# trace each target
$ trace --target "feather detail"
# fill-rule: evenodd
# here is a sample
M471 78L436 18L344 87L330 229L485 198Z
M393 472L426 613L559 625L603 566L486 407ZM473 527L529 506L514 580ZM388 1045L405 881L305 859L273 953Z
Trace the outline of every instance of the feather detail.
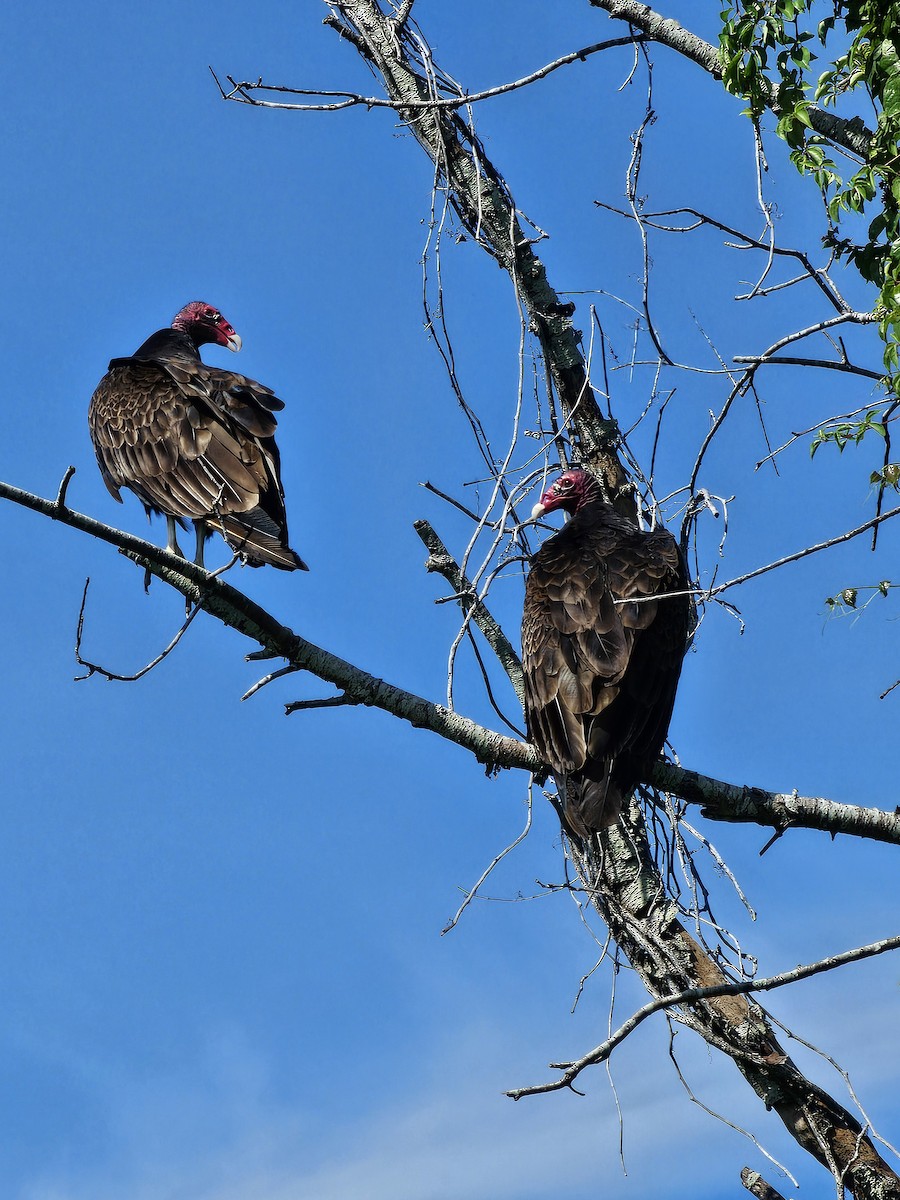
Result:
M150 513L159 513L180 520L208 521L251 566L269 564L288 570L307 568L289 546L278 450L274 439L277 423L273 413L285 405L269 388L239 374L205 365L199 357L199 344L213 339L208 321L198 332L184 319L187 308L176 318L176 327L154 333L131 358L113 359L89 406L89 427L103 481L113 497L121 502L120 488L133 490ZM231 343L240 343L229 325ZM198 309L214 311L201 303Z
M582 837L615 822L624 802L663 749L691 623L691 604L685 593L686 574L676 542L665 529L645 533L597 497L580 506L564 528L546 541L533 559L526 586L522 638L526 717L529 736L543 760L556 776L566 818L575 835Z

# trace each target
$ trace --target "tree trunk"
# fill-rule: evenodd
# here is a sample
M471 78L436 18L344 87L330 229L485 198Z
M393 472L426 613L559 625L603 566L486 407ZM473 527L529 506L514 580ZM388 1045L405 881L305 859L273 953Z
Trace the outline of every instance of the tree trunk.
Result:
M425 60L421 35L412 38L403 20L386 15L375 0L341 0L329 21L383 77L387 94L430 159L464 227L512 277L533 331L537 334L564 414L576 432L581 459L601 474L611 494L632 504L630 484L617 454L615 426L604 420L588 383L586 366L572 322L572 305L562 304L520 223L511 190L468 125L453 108L409 108L409 102L438 98L431 55ZM900 1200L900 1180L881 1158L858 1122L832 1098L805 1077L780 1047L762 1007L743 995L700 1000L674 1011L677 1019L696 1031L713 1047L729 1055L766 1107L775 1110L797 1142L861 1200ZM654 997L725 982L725 977L705 949L687 932L652 860L641 808L635 801L621 823L598 835L588 847L572 850L585 887L616 940Z

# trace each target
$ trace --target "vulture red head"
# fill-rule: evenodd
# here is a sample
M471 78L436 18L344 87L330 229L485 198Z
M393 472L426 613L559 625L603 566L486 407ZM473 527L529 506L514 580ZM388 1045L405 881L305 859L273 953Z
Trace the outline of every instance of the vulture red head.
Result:
M590 501L602 499L598 482L583 470L574 467L560 475L543 495L532 511L532 519L537 519L541 516L560 508L564 509L572 515Z
M238 352L242 345L242 340L232 326L216 308L202 301L192 301L181 309L173 319L171 327L187 334L198 348L204 344L213 343L225 347L234 352Z

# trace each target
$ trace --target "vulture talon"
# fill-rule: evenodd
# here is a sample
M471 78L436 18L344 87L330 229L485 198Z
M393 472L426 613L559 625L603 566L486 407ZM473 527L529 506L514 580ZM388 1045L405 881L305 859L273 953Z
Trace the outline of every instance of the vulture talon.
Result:
M177 541L177 529L175 517L166 514L167 526L167 551L182 558L185 557Z
M205 522L201 520L194 521L196 542L195 545L195 554L194 563L201 568L205 569L204 556L205 543L209 533L208 528Z

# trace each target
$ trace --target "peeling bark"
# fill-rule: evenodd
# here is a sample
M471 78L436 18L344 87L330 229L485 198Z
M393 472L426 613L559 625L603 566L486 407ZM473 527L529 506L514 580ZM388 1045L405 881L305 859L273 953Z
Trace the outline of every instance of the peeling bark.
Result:
M454 111L403 109L403 99L427 99L429 82L418 66L418 48L374 0L344 0L332 7L372 66L382 74L387 93L432 161L464 226L511 276L543 350L564 411L578 433L586 460L601 471L611 493L624 500L631 488L615 450L615 440L589 388L586 369L571 322L571 308L560 304L543 265L520 227L511 191L475 136ZM744 996L721 996L683 1006L677 1017L714 1047L729 1055L766 1107L775 1110L800 1146L840 1178L859 1200L900 1200L900 1183L850 1113L808 1079L783 1052L761 1006ZM719 967L679 921L676 908L652 862L640 806L634 802L624 821L575 851L575 858L588 891L616 941L641 976L651 996L660 997L694 986L710 986L725 980ZM610 8L646 8L610 0Z
M878 1153L857 1119L821 1088L806 1078L780 1045L764 1010L754 999L743 996L725 996L702 1000L677 1009L674 1017L730 1057L767 1109L775 1111L799 1145L842 1181L858 1200L900 1200L900 1180ZM708 987L727 982L725 974L679 920L677 911L652 860L641 809L634 803L624 824L607 829L588 846L574 852L579 871L610 931L654 999L694 986Z

